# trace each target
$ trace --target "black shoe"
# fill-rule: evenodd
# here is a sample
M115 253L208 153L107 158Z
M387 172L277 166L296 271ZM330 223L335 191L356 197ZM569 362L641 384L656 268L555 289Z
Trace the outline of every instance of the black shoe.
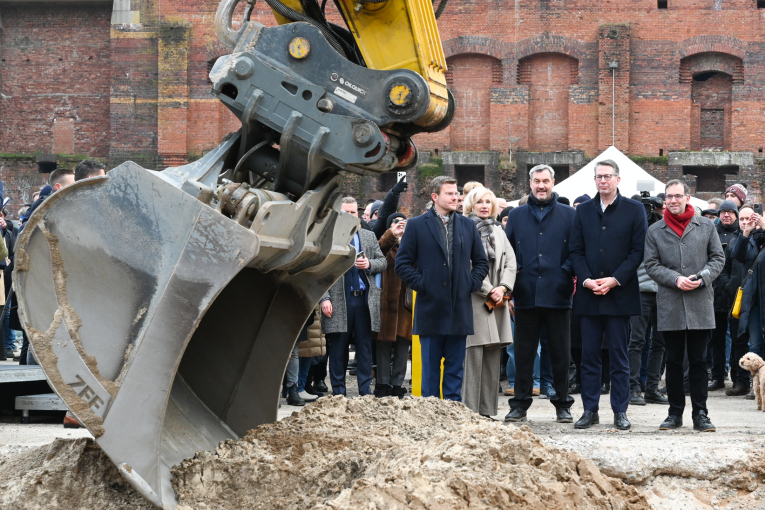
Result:
M642 406L646 405L646 402L639 391L631 391L629 402L630 405L638 405Z
M753 387L750 387L748 392L745 396L745 399L750 400L755 400L756 398Z
M658 392L664 395L668 394L667 393L667 389L666 385L658 389Z
M357 370L354 368L348 370L348 375L351 376L356 376L357 374Z
M400 398L398 399L403 399L404 397L407 393L407 389L401 386L392 386L391 389L391 395Z
M658 391L654 390L653 392L646 392L644 396L644 401L647 403L668 405L669 403L667 398Z
M374 395L377 398L385 397L392 395L392 386L388 384L375 384Z
M627 417L626 412L614 412L614 425L617 429L622 430L628 430L632 427Z
M669 415L662 423L659 428L661 430L673 430L682 427L683 424L681 416Z
M698 415L693 419L693 429L702 432L715 432L716 428L709 419L705 411L699 411Z
M581 392L581 384L575 384L570 388L569 393L569 395L578 394L582 393Z
M506 415L504 420L508 422L523 422L527 421L527 415L526 411L516 407L517 408L512 408L510 412Z
M13 349L7 348L5 350L5 357L7 360L11 360L14 358L14 354Z
M747 386L737 383L732 387L724 392L728 396L746 396L749 390Z
M604 395L609 394L610 392L610 383L603 383L601 387L601 394Z
M348 361L347 368L348 369L356 368L357 366L357 361L355 358Z
M573 423L573 418L570 412L570 409L562 408L558 408L556 411L556 421L559 423Z
M304 390L311 395L314 395L318 397L322 397L324 396L323 392L317 391L315 387L312 385L308 383L306 383Z
M690 387L688 386L684 386L684 392L685 396L689 396L690 394Z
M297 385L293 385L289 387L287 399L287 404L293 406L305 406L306 402L299 395L297 389Z
M329 390L327 386L323 380L318 382L314 382L313 387L316 391L324 393L328 392Z
M499 420L495 420L492 416L484 414L480 414L481 417L488 419L492 421L497 421Z
M577 429L585 429L590 427L595 424L599 424L599 417L597 412L594 412L585 410L583 414L579 420L575 423L574 427Z
M708 385L708 390L710 391L714 391L725 388L725 385L723 381L719 380L712 380Z

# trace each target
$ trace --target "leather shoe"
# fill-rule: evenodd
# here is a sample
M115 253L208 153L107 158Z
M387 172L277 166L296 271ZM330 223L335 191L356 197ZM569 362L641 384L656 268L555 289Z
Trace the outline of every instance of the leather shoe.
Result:
M576 394L580 394L581 392L581 384L575 384L570 388L569 393L571 395Z
M747 386L737 383L732 387L724 392L728 396L742 396L747 395L748 391Z
M712 432L717 431L715 427L709 419L705 411L699 411L698 415L693 419L693 429L702 432Z
M669 415L662 423L659 428L661 430L673 430L682 427L683 423L681 416Z
M404 397L407 393L407 389L401 386L395 386L395 385L391 387L391 395L400 399L403 399Z
M609 394L610 392L610 382L608 383L603 383L601 387L601 394L604 395Z
M323 380L318 382L314 382L313 387L316 391L324 393L328 392L329 390L327 386Z
M509 396L514 396L514 387L511 387L504 390L504 395Z
M573 418L571 414L569 409L565 408L557 408L556 411L556 421L559 423L573 423Z
M533 388L532 391L532 396L539 396L540 394L540 388Z
M63 427L68 429L72 429L83 428L83 427L78 420L74 417L67 414L64 418L63 423Z
M632 427L627 417L626 412L614 412L614 425L617 429L622 430L628 430Z
M750 387L749 392L746 394L745 399L750 400L755 400L756 398L753 387Z
M392 395L392 386L388 384L375 384L374 396L378 398L384 397Z
M294 384L289 387L287 398L287 404L293 406L305 406L306 401L302 399L298 393L296 384Z
M505 421L510 422L523 422L527 421L527 415L526 411L516 407L512 409L505 417Z
M7 348L5 350L5 359L8 360L12 360L14 356L14 352L13 349Z
M659 404L668 405L669 403L667 398L658 391L656 390L650 392L646 392L644 396L644 401L647 403Z
M318 399L319 397L315 395L311 394L304 390L303 392L298 392L298 396L306 402L312 402Z
M630 405L638 405L642 406L646 405L646 402L639 391L631 391L629 402Z
M579 420L575 423L574 428L579 429L585 429L590 427L595 424L599 424L599 417L597 412L585 410L583 414Z
M710 391L714 391L725 388L725 385L723 381L719 380L712 380L708 385L708 390Z

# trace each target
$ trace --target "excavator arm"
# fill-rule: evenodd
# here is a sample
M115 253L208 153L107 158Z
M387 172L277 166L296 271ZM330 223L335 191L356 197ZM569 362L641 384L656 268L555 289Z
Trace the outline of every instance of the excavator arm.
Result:
M242 24L235 30L231 19L239 0L223 0L215 17L216 32L232 53L219 58L211 71L212 92L242 121L242 128L196 162L155 172L128 161L101 177L83 180L54 193L31 216L18 240L14 278L20 317L34 352L54 389L128 480L154 505L172 510L176 504L170 468L198 451L215 449L219 441L242 436L248 429L276 420L282 376L297 336L322 295L352 266L356 253L348 243L359 227L358 219L341 211L340 171L371 176L410 168L417 163L412 135L445 128L454 116L455 103L444 82L445 61L431 4L426 0L336 0L347 27L327 23L321 6L313 0L267 0L280 24L270 28L250 19L254 2L248 3Z

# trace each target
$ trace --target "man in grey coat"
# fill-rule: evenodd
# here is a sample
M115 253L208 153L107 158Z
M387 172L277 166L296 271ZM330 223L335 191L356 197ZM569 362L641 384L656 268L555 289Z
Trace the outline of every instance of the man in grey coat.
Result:
M322 328L326 336L328 347L330 378L334 395L346 395L345 377L348 360L348 345L352 335L355 339L359 396L369 395L372 376L372 331L380 332L380 297L381 289L376 285L374 275L383 272L387 266L387 260L381 251L375 233L361 228L352 238L351 245L355 247L358 255L354 266L334 284L321 300ZM358 217L358 205L352 197L343 198L342 210Z
M715 327L713 282L722 270L725 262L724 253L714 224L706 218L694 215L694 209L690 204L690 190L684 182L672 179L665 186L665 219L649 227L646 239L644 260L646 272L658 285L658 329L663 333L667 358L667 393L670 406L668 418L660 425L660 430L671 430L682 426L682 416L685 405L683 367L683 358L687 348L689 367L689 381L694 429L701 431L716 431L709 418L706 405L707 395L707 369L706 364L707 344Z

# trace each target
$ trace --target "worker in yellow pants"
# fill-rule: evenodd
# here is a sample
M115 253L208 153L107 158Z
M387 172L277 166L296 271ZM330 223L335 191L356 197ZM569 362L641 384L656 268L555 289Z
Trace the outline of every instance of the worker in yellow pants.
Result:
M411 365L412 383L412 395L417 396L422 396L422 367L421 348L419 339L419 335L412 335L412 361ZM444 362L442 358L441 365L441 397L443 400L443 382ZM416 292L413 292L414 300L413 298L412 315L414 318L414 308L416 305Z

